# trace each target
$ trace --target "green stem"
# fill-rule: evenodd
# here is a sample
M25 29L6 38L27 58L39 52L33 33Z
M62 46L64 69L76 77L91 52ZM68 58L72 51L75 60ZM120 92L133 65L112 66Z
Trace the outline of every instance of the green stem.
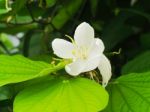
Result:
M29 53L30 41L33 34L33 30L30 30L29 33L28 31L24 37L23 50L23 55L26 57L28 57Z
M32 24L19 25L13 26L2 28L0 28L0 33L5 32L6 33L15 34L16 33L25 31L34 29L38 28L38 24L36 23L30 23Z

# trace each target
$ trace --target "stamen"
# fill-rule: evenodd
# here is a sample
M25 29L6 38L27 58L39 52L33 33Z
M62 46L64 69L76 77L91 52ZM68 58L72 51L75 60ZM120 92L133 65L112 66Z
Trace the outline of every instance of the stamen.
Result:
M69 38L74 45L75 43L75 42L71 36L67 35L64 35Z
M85 47L78 46L76 45L74 50L72 50L72 54L77 58L79 59L86 60L88 56L88 49Z

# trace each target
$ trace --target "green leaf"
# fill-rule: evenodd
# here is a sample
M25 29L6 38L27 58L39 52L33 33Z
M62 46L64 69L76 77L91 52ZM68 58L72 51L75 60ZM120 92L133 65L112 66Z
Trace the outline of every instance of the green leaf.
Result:
M3 100L9 99L12 98L11 89L9 86L2 86L4 87L0 87L0 101Z
M11 34L15 34L19 32L28 31L33 29L37 29L38 28L38 24L36 23L30 23L32 24L27 24L23 25L13 26L0 28L0 33L5 33L3 32ZM8 31L8 29L9 29L9 30Z
M12 8L13 12L13 13L17 13L18 11L24 7L25 7L26 3L28 0L15 0L15 2L13 4L13 10Z
M107 107L103 112L150 112L150 72L145 72L147 73L134 73L127 75L125 75L119 78L114 82L107 87L109 88L107 88L110 95L110 98L109 103Z
M18 93L24 89L33 85L34 84L39 85L37 84L42 83L46 81L50 81L55 78L55 76L51 76L51 78L48 74L47 76L40 77L33 79L18 83L5 85L5 86L0 87L0 101L6 100L10 100L15 97ZM0 103L1 105L1 101Z
M56 2L56 0L46 0L46 3L47 7L52 7Z
M130 26L126 25L125 22L131 15L127 13L122 13L120 14L114 19L109 23L111 24L107 24L106 28L105 26L102 32L102 36L101 37L105 44L106 48L107 51L108 49L108 51L112 49L114 47L119 43L123 41L123 40L127 38L132 34L133 34L133 31Z
M0 9L0 14L5 14L3 13L9 12L5 9Z
M11 83L15 83L24 81L29 80L35 78L44 76L56 71L62 68L64 68L65 64L64 62L60 63L59 64L55 66L50 64L48 64L44 62L36 61L32 61L24 57L19 55L13 56L0 55L0 86Z
M0 36L0 41L3 42L4 45L7 46L8 49L12 49L13 47L13 43L8 39L8 35L4 33L1 33Z
M3 14L8 12L9 10L7 6L7 4L6 0L0 0L0 14Z
M43 41L43 33L39 32L38 32L34 34L31 32L31 36L32 36L30 40L29 47L28 55L31 56L29 57L40 55L38 54L43 54L45 49L44 48L45 43ZM28 38L27 39L28 41Z
M134 73L138 73L150 71L150 58L149 60L150 55L150 51L148 51L138 56L134 59L130 61L125 65L123 66L122 70L122 74Z
M59 79L59 78L44 83L32 86L26 89L25 89L16 96L14 103L14 112L40 112L88 112L97 112L103 109L104 109L108 102L108 95L104 88L95 82L88 79L80 78L76 78L68 80L66 79Z
M50 54L42 54L35 56L29 58L36 61L43 61L48 63L52 62L52 57L50 57Z
M144 33L146 34L142 34L140 37L140 41L142 45L143 49L144 48L150 49L150 33Z
M129 12L140 16L143 17L145 17L150 23L150 14L145 12L145 11L138 10L136 9L137 10L128 8L126 9L120 9L123 11Z
M70 2L61 8L60 9L57 15L52 19L52 23L57 29L61 29L66 22L72 17L73 17L75 13L79 10L81 5L83 2L82 0L76 0L72 1L68 1Z

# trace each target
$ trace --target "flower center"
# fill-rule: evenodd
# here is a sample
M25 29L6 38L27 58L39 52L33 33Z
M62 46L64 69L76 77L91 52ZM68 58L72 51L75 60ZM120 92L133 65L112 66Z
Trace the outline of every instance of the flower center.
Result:
M88 56L88 49L86 47L82 47L76 46L76 49L73 50L72 53L75 57L83 60L86 60Z

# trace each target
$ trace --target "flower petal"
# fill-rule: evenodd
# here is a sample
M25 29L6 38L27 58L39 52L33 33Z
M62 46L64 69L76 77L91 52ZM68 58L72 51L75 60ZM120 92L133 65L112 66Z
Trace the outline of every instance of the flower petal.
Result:
M78 46L82 46L89 47L92 43L94 40L94 30L88 23L84 22L79 25L78 26L75 31L74 37L75 41Z
M65 66L65 69L67 73L73 76L77 76L78 75L83 71L84 67L85 66L83 61L81 60L77 60L72 63Z
M104 44L102 40L98 38L95 38L95 43L98 47L100 51L98 52L103 52L105 48Z
M107 59L108 58L104 56L106 55L102 55L101 58L101 60L99 64L98 69L99 69L103 79L102 83L103 87L106 87L107 84L110 79L112 74L111 71L111 66L110 61Z
M63 39L54 39L52 43L52 46L54 53L55 54L59 57L68 59L69 58L73 58L74 57L72 53L73 49L74 49L74 45L68 41L67 41Z
M97 38L95 38L95 40L92 45L89 51L89 55L90 59L92 57L98 56L102 54L104 50L104 45L101 39Z
M99 65L101 56L100 55L96 55L98 56L92 57L86 60L85 65L85 67L83 71L81 72L86 72L96 69L98 66Z

